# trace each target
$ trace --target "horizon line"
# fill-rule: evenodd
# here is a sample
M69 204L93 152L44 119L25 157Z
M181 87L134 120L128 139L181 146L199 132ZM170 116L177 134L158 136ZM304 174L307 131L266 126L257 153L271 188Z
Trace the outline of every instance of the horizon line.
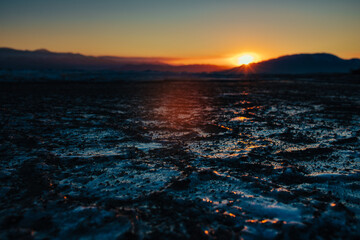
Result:
M196 62L187 64L185 63L175 64L169 62L176 61L190 61L216 59L218 60L228 58L230 57L219 56L215 57L216 56L202 57L173 57L155 56L149 57L151 56L141 56L111 55L94 55L73 51L54 51L47 48L25 49L13 48L15 47L0 46L0 49L8 49L18 51L24 51L31 52L42 51L57 54L68 54L81 55L86 57L103 58L116 58L126 60L135 60L139 61L144 60L148 60L148 62L137 62L140 64L154 64L158 63L176 66L202 65L210 65L214 66L223 67L234 66L234 64L216 64ZM356 57L348 58L343 58L333 53L321 51L322 52L308 52L290 53L281 55L252 62L252 64L257 63L263 62L288 56L300 55L323 54L327 54L332 55L341 59L346 60L360 59L360 58Z

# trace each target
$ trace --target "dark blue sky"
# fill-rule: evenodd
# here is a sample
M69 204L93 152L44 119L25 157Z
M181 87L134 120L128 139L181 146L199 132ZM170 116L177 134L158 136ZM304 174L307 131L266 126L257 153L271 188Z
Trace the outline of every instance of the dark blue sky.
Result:
M91 0L34 0L30 1L14 0L10 1L0 1L0 45L23 49L47 48L54 51L69 51L95 55L154 56L193 58L206 58L210 59L226 57L243 52L257 52L263 59L289 53L306 52L331 52L344 57L360 57L360 0L344 0L340 1L330 0L279 0L275 1L265 0L240 1L232 0L154 0L128 0L124 1L106 0L99 1Z

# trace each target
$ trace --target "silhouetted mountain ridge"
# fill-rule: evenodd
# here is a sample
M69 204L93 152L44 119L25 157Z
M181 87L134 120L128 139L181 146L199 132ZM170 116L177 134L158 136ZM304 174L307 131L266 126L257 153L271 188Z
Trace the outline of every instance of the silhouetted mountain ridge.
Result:
M305 74L328 73L348 73L356 69L360 68L360 59L353 59L345 60L331 54L326 53L302 54L288 55L273 59L229 69L221 66L201 64L185 65L173 66L160 61L166 61L166 58L139 58L123 57L103 56L99 57L87 56L75 53L60 53L48 51L47 49L40 49L33 51L23 50L19 50L8 48L0 48L0 68L4 69L39 70L53 69L56 70L103 70L120 71L137 72L146 71L169 72L187 72L191 73L214 72L215 74L229 76L247 74Z
M158 58L133 58L104 56L100 57L87 56L74 53L59 53L51 52L45 49L39 49L34 51L22 50L17 50L9 48L0 48L0 68L7 69L31 69L40 70L44 69L67 70L71 69L82 70L104 70L127 71L150 71L173 72L207 72L220 71L226 69L224 67L213 65L200 64L175 66L160 62L159 62Z
M273 59L257 63L250 64L247 66L243 65L239 67L233 68L229 70L223 71L222 74L234 75L243 74L304 74L327 73L348 73L355 69L360 68L360 59L350 59L348 60L342 59L334 55L326 53L317 53L313 54L302 54L288 55Z

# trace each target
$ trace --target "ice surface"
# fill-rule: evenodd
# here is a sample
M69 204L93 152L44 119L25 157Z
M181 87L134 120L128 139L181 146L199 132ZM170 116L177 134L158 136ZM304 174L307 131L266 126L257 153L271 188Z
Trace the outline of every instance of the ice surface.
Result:
M1 180L0 239L44 238L61 239L189 239L355 239L359 237L360 191L359 117L360 87L356 82L346 84L322 81L269 81L256 80L249 82L175 82L91 84L2 84L0 92L0 127Z

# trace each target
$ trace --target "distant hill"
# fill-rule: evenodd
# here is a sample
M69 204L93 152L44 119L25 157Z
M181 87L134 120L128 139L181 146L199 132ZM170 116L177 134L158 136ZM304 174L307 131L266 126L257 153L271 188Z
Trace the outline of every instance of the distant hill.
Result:
M108 56L100 57L85 56L85 55L70 53L59 53L51 52L45 49L41 49L33 51L23 50L17 50L9 48L0 48L0 68L4 69L33 70L45 70L49 69L60 70L103 70L126 71L149 71L172 72L184 72L195 73L219 71L225 70L227 68L213 65L183 65L177 66L166 64L161 62L162 59L156 58L137 58L115 57Z
M234 68L221 72L221 74L229 75L248 74L305 74L328 73L348 73L355 69L358 69L360 66L360 59L355 59L345 60L338 57L334 55L325 53L316 53L314 54L300 54L283 56L275 59L271 59L266 61L251 64L247 66L244 65L239 67Z
M216 75L223 75L228 76L244 74L305 74L328 73L348 73L360 68L360 59L352 59L348 60L342 59L334 55L324 53L308 54L300 54L283 56L278 58L251 64L247 66L242 66L230 69L221 66L196 64L190 65L171 65L164 63L167 59L157 58L146 58L116 57L109 56L95 57L72 53L59 53L51 52L45 49L41 49L33 51L23 50L17 50L9 48L0 48L0 69L31 70L96 70L106 70L126 72L142 72L146 71L179 73L183 72L194 73L213 73Z
M100 59L94 57L90 57L79 54L67 53L54 53L44 49L41 49L33 51L26 51L18 50L7 48L0 48L0 68L19 69L37 69L35 70L43 69L75 69L98 68L103 68L112 64L112 62Z

